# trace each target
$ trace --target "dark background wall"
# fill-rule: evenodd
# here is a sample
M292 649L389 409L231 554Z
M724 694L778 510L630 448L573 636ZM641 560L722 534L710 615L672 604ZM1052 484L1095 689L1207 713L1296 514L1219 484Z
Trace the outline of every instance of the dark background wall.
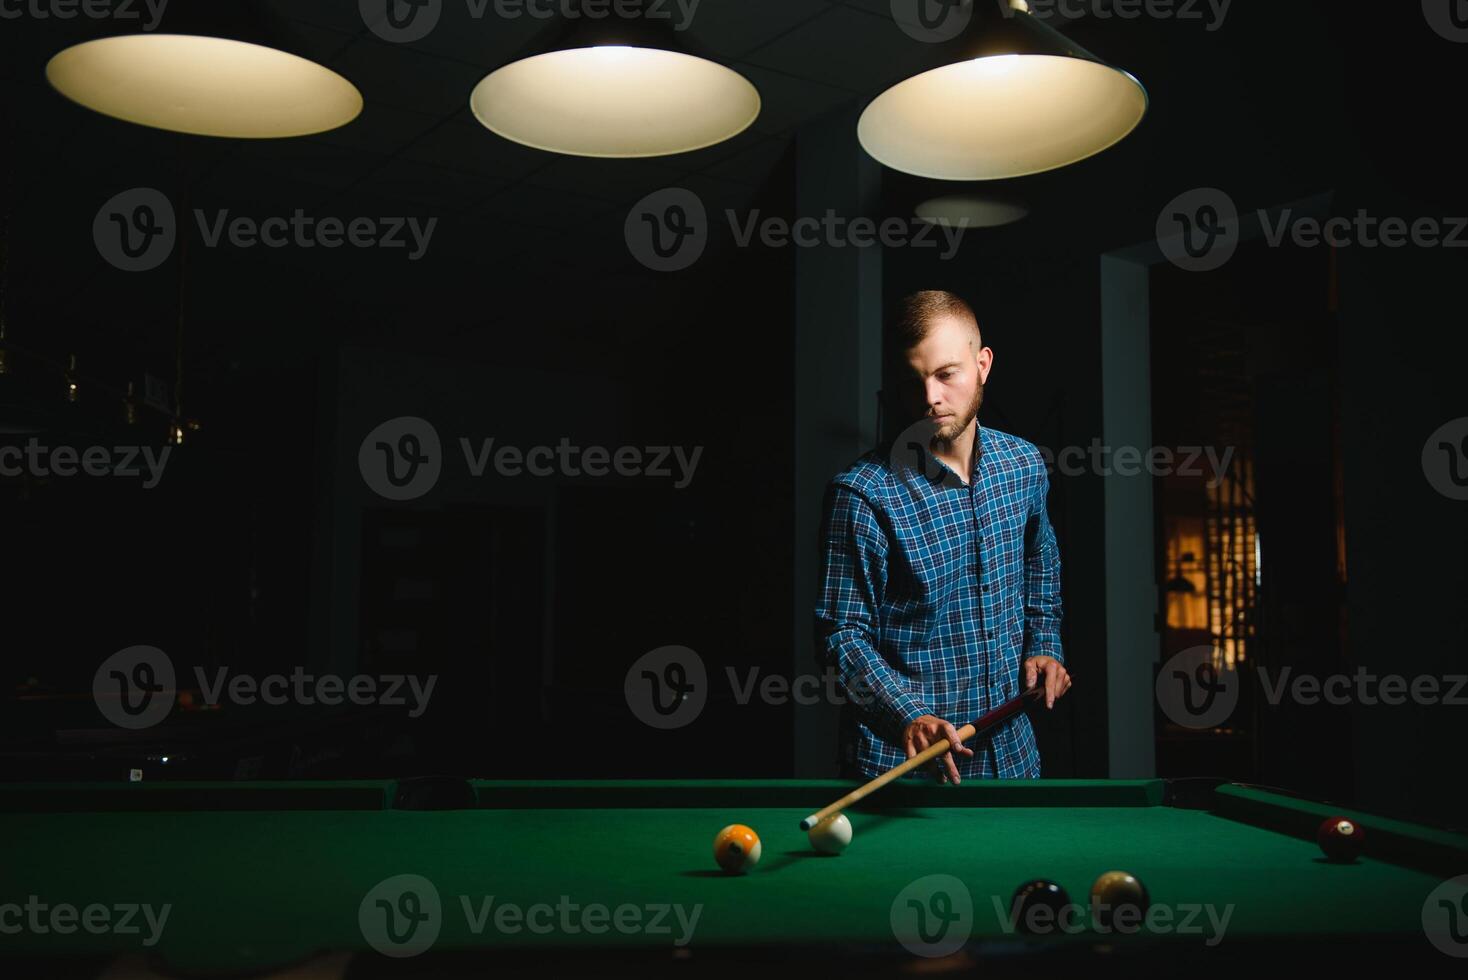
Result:
M799 215L798 139L853 113L906 65L878 3L710 3L703 38L758 85L767 105L757 127L726 146L655 163L567 161L499 142L466 116L463 92L518 42L461 25L415 47L385 45L353 21L352 4L298 4L295 38L362 85L370 109L358 123L323 137L261 145L172 136L101 118L64 101L43 84L44 61L86 25L16 21L2 26L4 310L14 370L0 378L0 407L57 445L161 444L165 414L146 407L135 427L122 420L122 391L150 374L174 389L181 348L184 415L199 420L156 490L119 480L1 479L0 666L6 689L57 698L14 702L7 735L28 742L97 724L85 696L99 660L130 643L158 645L187 667L437 672L439 695L396 754L372 756L330 772L465 771L480 775L790 775L797 706L736 703L722 671L799 669L794 464L817 450L792 420L799 393L816 384L796 350L801 264L794 248L737 247L721 214ZM1428 31L1415 3L1348 13L1335 4L1237 5L1218 31L1177 21L1081 18L1066 30L1146 82L1153 102L1144 124L1117 148L1069 168L993 186L1030 207L1021 224L971 233L953 258L897 247L881 254L880 296L948 287L972 301L997 360L982 421L1050 448L1088 444L1102 432L1099 256L1154 240L1159 209L1189 187L1222 187L1244 211L1327 194L1335 214L1464 215L1451 94L1462 89L1465 49ZM1465 672L1464 506L1433 491L1422 475L1422 444L1436 427L1463 415L1462 249L1339 249L1334 257L1335 311L1279 344L1293 352L1262 390L1263 421L1304 420L1337 434L1314 462L1272 428L1275 525L1321 543L1322 465L1342 463L1347 566L1345 660L1323 665L1439 675ZM1463 706L1422 705L1297 714L1271 722L1255 778L1407 816L1463 825L1463 791L1444 766L1464 730ZM411 504L387 503L364 486L355 459L368 430L402 414L429 418L443 438L701 447L697 481L681 490L657 480L471 479L455 455L436 490ZM206 248L195 234L157 271L130 275L105 264L92 241L92 219L111 195L156 186L177 205L246 214L414 215L439 221L431 249L415 263L392 251ZM1065 560L1066 644L1078 687L1039 727L1048 776L1107 775L1104 476L1056 478L1050 506ZM1276 251L1218 274L1158 273L1174 309L1231 303L1265 333L1289 328L1278 312L1314 291L1321 257ZM621 684L630 659L670 643L696 649L717 681L700 722L675 735L647 728L627 713ZM652 273L629 254L621 224L639 197L670 185L695 189L716 219L708 254L682 273ZM873 209L899 217L942 188L882 169ZM566 750L527 761L518 746L564 735ZM76 405L60 397L69 354L84 378ZM1300 567L1325 568L1332 558L1301 544Z

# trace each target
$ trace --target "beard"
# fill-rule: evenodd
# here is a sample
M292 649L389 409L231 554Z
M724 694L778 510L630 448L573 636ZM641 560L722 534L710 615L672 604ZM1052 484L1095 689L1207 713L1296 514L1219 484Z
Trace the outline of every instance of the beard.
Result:
M982 404L984 391L984 383L977 383L971 402L964 411L956 414L954 418L947 423L937 426L932 437L935 448L945 447L963 434L973 423Z

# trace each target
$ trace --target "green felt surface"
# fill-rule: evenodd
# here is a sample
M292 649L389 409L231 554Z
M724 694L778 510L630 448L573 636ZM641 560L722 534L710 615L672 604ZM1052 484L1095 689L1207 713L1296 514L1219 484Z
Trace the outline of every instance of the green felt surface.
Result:
M851 814L856 838L844 856L812 854L798 824L806 807L746 807L735 794L719 807L501 808L440 812L326 810L180 813L0 813L0 831L15 844L0 877L0 905L35 895L48 904L141 903L172 908L157 951L181 970L239 970L289 962L323 949L366 949L358 911L369 891L390 875L417 874L432 882L444 910L436 950L496 945L832 943L893 942L892 907L903 889L927 875L951 875L962 881L973 902L975 938L1004 935L994 897L1005 905L1016 884L1036 876L1052 877L1081 901L1099 872L1120 867L1143 877L1158 905L1209 908L1230 916L1224 938L1292 934L1420 933L1422 902L1442 877L1372 859L1346 866L1327 864L1310 841L1202 811L1160 806L975 806L893 807ZM666 933L568 930L555 921L548 931L497 928L494 910L503 905L560 904L563 898L578 905L669 907ZM717 873L710 850L715 831L735 819L753 826L763 837L764 857L752 873L734 878ZM94 952L143 949L141 936L23 932L4 937L8 950ZM477 929L470 915L492 900L489 920Z

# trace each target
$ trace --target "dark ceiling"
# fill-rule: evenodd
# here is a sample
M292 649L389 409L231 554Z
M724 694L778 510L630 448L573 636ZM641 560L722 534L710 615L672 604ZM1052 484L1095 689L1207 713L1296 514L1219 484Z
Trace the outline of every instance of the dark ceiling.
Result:
M255 142L183 137L121 123L73 105L52 91L43 79L46 59L87 33L82 22L24 17L0 21L0 70L5 86L5 181L13 324L27 317L96 325L129 318L164 325L176 314L168 278L128 276L102 264L91 243L91 221L101 203L120 190L144 185L238 213L411 214L440 217L438 275L465 281L468 295L549 283L546 262L555 266L559 290L587 275L620 280L627 295L644 292L648 276L628 255L621 228L629 203L671 184L695 190L711 212L746 207L766 193L802 126L831 112L854 111L888 84L926 65L931 52L895 26L886 0L700 0L689 31L697 43L748 77L760 91L764 109L751 129L719 146L673 157L634 162L568 158L511 144L478 125L467 108L469 90L488 71L513 59L542 26L537 20L470 16L467 0L444 0L441 23L425 38L409 44L382 41L362 20L357 0L272 0L292 46L348 77L364 93L365 111L348 126L311 138ZM1368 170L1385 172L1419 193L1449 186L1453 116L1425 99L1445 98L1468 50L1430 34L1415 3L1371 7L1371 16L1323 2L1241 3L1211 28L1206 5L1179 4L1203 17L1117 18L1108 2L1073 4L1090 12L1061 26L1080 43L1141 78L1152 98L1148 117L1122 144L1069 168L999 184L1031 208L1026 222L980 237L975 249L1011 255L1084 254L1146 240L1162 204L1190 186L1222 186L1243 209L1294 200L1334 188ZM426 263L399 282L381 283L370 265L329 269L317 253L285 251L231 264L199 257L197 293L215 299L221 323L233 315L259 322L276 284L314 282L350 317L370 316L407 288L439 296ZM884 208L903 215L922 198L955 188L884 171ZM459 296L428 304L421 319L493 322L494 312ZM220 286L248 285L221 300Z

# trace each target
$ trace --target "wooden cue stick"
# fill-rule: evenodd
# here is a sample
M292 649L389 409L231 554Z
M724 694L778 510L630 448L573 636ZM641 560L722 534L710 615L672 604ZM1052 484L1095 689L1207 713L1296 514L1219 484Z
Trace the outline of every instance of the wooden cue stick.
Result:
M955 748L949 740L945 739L936 743L909 759L852 791L840 799L801 820L801 830L808 830L820 822L854 804L897 778ZM1012 716L1022 708L1026 699L1032 699L1043 693L1043 686L1037 684L1035 688L1018 695L956 731L960 741L964 742Z

